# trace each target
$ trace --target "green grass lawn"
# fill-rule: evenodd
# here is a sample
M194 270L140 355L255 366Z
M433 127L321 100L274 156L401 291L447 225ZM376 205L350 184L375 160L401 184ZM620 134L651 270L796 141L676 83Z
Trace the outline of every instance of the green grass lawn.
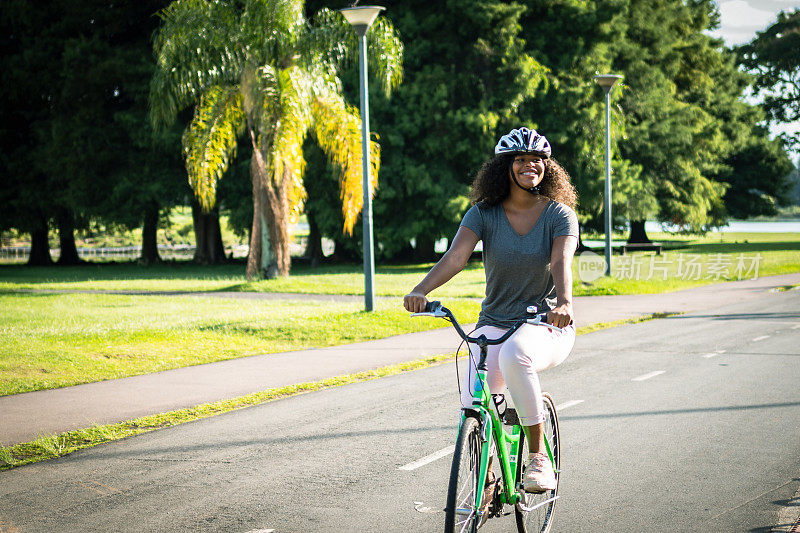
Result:
M188 291L199 292L212 291L239 290L245 281L243 264L236 263L224 265L204 266L188 262L168 262L150 267L140 266L134 262L122 263L88 263L84 265L72 267L28 267L21 265L0 265L0 290L39 289L131 290L154 291Z
M574 263L575 295L627 294L657 293L744 277L766 276L800 271L800 235L796 234L709 234L704 237L677 237L666 234L651 234L653 240L665 243L665 252L661 257L648 252L637 252L624 257L614 255L612 276L586 282L580 278L580 259ZM35 289L132 290L159 291L226 291L291 292L315 294L363 294L363 271L360 265L325 266L315 269L297 265L289 278L246 283L243 264L207 267L184 263L169 263L154 267L142 267L129 263L125 264L101 264L67 268L29 268L22 266L0 266L0 290ZM432 264L414 265L385 265L377 267L375 284L377 295L401 297L416 285ZM484 296L484 274L481 262L473 262L449 283L431 294L436 298L480 297Z
M85 383L153 372L256 354L271 353L356 342L446 326L443 321L427 318L411 319L396 302L378 302L376 312L363 313L363 303L327 303L292 301L241 300L224 298L127 296L98 294L34 294L0 293L0 395ZM469 299L447 303L462 321L468 322L477 316L479 304Z
M323 304L302 301L252 300L207 297L24 293L21 289L135 290L176 292L239 291L288 292L324 294L362 294L363 278L360 265L329 266L316 269L298 266L287 279L245 282L242 264L207 267L184 263L170 263L148 268L129 263L90 265L75 268L0 266L0 395L85 383L252 355L355 342L444 326L442 322L429 319L411 320L402 309L400 300L422 277L432 265L388 265L377 268L376 287L379 295L397 297L392 300L379 300L376 313L363 313L363 302ZM662 292L743 277L764 276L800 271L800 234L711 234L702 238L650 235L668 246L664 256L638 252L625 257L615 256L615 276L587 282L581 280L580 261L576 261L575 294L637 294ZM476 261L450 282L430 296L442 300L466 322L474 321L480 308L476 299L484 294L483 265Z

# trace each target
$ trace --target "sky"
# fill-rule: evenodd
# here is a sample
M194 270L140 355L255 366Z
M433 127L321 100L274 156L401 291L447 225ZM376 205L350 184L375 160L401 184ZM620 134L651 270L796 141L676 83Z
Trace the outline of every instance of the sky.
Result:
M721 27L711 34L723 38L728 45L736 45L743 44L754 38L757 31L764 30L776 20L778 12L783 11L791 12L800 7L800 0L717 0L721 13Z
M753 39L757 31L763 30L777 20L777 14L781 11L791 12L800 7L800 0L718 0L721 14L721 24L719 29L710 34L723 38L726 44L730 46L743 44ZM791 134L800 135L800 122L794 122L787 125L782 125L771 128L773 134L783 131ZM796 163L800 157L800 152L789 154Z

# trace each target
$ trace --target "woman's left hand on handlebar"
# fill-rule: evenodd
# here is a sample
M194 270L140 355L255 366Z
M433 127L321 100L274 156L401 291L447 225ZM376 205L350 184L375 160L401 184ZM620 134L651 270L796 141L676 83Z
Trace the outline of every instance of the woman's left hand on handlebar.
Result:
M547 313L546 322L560 328L563 328L571 324L573 320L573 315L572 304L566 303L557 306Z

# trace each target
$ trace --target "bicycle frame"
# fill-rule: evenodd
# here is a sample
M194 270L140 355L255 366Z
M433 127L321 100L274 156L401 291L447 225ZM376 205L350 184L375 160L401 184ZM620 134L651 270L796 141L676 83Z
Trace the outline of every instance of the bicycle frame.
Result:
M486 477L491 456L491 448L492 440L489 435L493 435L497 455L503 480L503 491L500 498L502 503L514 505L519 501L520 497L516 490L517 458L522 439L526 438L521 425L514 425L510 433L505 430L499 416L496 404L486 383L486 369L485 365L486 349L485 344L481 349L481 356L476 373L472 404L471 408L462 408L461 424L471 411L477 413L481 419L482 433L481 437L482 443L481 463L479 472L478 487L484 487L486 483ZM482 491L478 491L477 499L479 507L483 496Z

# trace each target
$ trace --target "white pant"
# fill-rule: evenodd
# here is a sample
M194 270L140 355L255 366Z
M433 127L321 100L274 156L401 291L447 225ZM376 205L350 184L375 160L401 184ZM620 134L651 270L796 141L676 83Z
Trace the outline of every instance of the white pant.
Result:
M524 324L506 341L500 345L488 346L486 363L487 371L487 383L492 394L502 393L505 385L507 385L521 423L526 426L535 425L543 422L542 392L537 373L562 363L573 349L576 334L574 325L569 326L561 333L542 326ZM480 348L475 344L469 343L470 355L467 359L470 370L464 374L466 379L462 385L461 398L462 406L467 407L471 406L477 364L480 357ZM482 326L469 336L477 337L483 334L490 339L500 338L507 330L492 326Z

